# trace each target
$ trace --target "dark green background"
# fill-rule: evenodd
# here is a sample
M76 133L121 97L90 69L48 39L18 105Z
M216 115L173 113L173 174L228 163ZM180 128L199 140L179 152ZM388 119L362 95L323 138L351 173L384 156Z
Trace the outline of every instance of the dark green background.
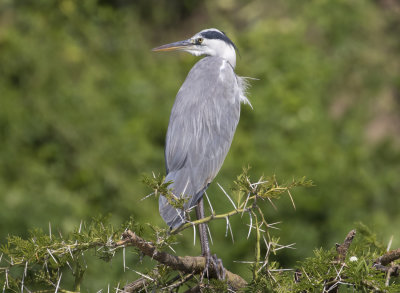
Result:
M272 233L284 244L296 243L296 250L283 250L275 258L288 268L318 247L334 247L359 220L371 227L385 243L394 235L393 247L400 245L400 114L400 5L394 1L329 0L255 1L154 1L37 0L27 1L0 0L0 241L4 243L8 234L27 236L27 230L37 226L47 231L50 222L54 233L65 233L94 216L111 213L113 223L120 224L133 215L137 222L165 227L158 213L158 203L154 197L139 201L151 191L141 182L141 174L164 174L164 141L170 111L176 94L191 67L199 58L182 53L158 54L151 52L152 47L186 38L205 28L216 27L226 32L240 50L236 71L238 75L254 77L248 95L255 110L242 106L241 119L229 155L208 193L217 212L225 212L231 209L230 203L216 185L217 181L228 190L243 167L249 165L255 181L262 175L276 175L280 183L304 176L314 181L315 187L294 190L296 212L287 196L276 202L277 210L266 204L264 209L269 222L282 221L281 230ZM248 217L231 219L236 242L225 236L225 222L212 223L213 249L231 271L250 276L247 266L232 261L254 259L254 238L246 240ZM123 273L119 254L111 264L89 259L90 267L82 290L92 292L137 278L134 272ZM201 247L193 245L193 231L187 231L178 238L177 253L199 255ZM141 271L136 257L128 252L127 266Z

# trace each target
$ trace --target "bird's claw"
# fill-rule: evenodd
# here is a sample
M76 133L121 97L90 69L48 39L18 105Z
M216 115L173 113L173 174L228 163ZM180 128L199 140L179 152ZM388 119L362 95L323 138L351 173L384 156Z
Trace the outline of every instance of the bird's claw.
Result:
M206 276L208 279L210 276L210 271L214 273L215 271L216 277L220 280L224 280L226 276L225 272L225 268L223 266L222 260L218 258L216 254L212 255L208 255L204 256L206 261L204 270L202 276L202 277Z

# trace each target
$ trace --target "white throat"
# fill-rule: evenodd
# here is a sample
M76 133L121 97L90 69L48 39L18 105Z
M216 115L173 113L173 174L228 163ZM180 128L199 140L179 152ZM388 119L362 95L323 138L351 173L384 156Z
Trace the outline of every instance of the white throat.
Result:
M197 47L193 48L193 47L184 51L186 51L193 55L198 56L204 55L220 57L226 60L230 63L234 69L236 65L236 54L235 49L232 45L228 44L221 40L217 39L204 39L202 46Z
M208 49L206 55L207 53L209 54L207 55L220 57L226 60L230 63L233 68L235 68L236 64L236 53L234 47L220 40L207 40L206 43Z

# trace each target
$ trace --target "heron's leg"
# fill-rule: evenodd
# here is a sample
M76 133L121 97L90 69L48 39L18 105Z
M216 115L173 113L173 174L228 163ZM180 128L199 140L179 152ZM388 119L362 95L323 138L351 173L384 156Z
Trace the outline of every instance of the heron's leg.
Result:
M211 255L209 244L207 226L206 222L199 225L200 242L201 244L202 256L204 256L206 260L205 272L208 276L208 268L210 264L216 269L217 275L219 279L225 279L225 270L222 263L222 260L218 259L216 255ZM204 218L204 207L203 198L201 198L198 203L196 207L196 214L198 220Z
M200 239L202 255L203 256L208 258L211 255L210 250L208 237L207 232L207 224L203 223L199 225L199 228ZM201 219L204 218L204 207L203 198L201 197L196 207L196 213L197 219Z

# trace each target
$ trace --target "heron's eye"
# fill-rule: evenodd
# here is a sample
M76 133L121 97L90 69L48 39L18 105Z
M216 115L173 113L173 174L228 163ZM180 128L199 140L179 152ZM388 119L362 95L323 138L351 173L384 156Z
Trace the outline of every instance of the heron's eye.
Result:
M203 43L203 38L197 38L196 40L196 44L200 45L201 44Z

